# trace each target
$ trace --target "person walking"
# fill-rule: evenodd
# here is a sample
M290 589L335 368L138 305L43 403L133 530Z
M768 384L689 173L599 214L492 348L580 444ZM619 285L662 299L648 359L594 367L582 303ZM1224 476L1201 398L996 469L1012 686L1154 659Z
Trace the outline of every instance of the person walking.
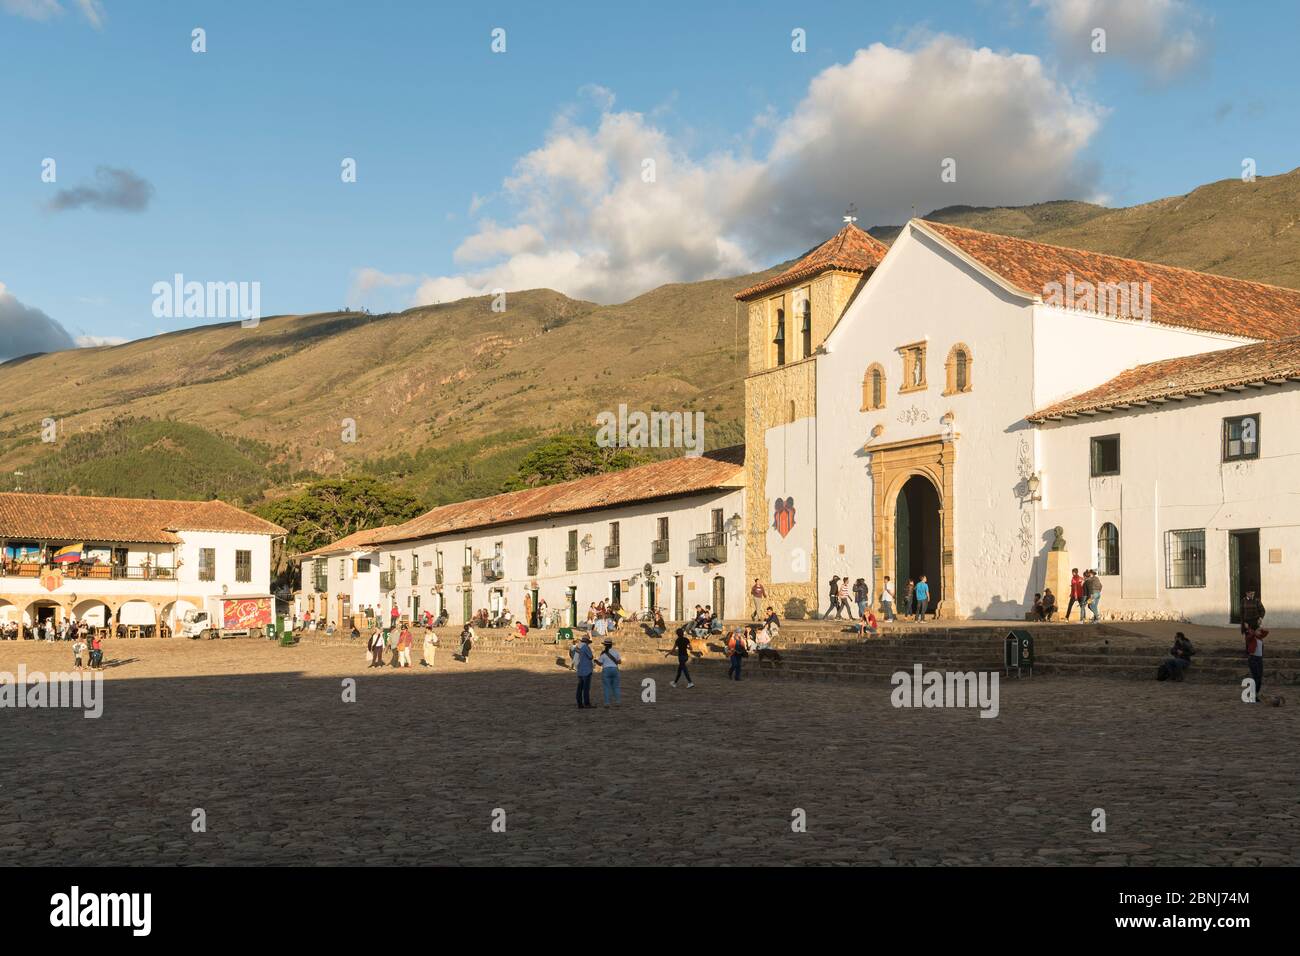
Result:
M1078 568L1072 568L1068 602L1064 620L1068 622L1074 607L1077 603L1080 611L1080 622L1084 621L1085 608L1084 595L1084 579L1080 574Z
M602 684L604 707L621 706L620 668L621 662L621 654L613 648L614 641L607 637L603 642L603 650L596 662L602 667Z
M421 666L430 668L434 667L436 651L439 641L438 635L431 629L426 631L423 640L423 646Z
M368 642L368 646L372 656L371 668L383 666L383 656L385 645L383 633L381 628L377 626Z
M1086 598L1088 602L1087 609L1092 613L1091 621L1096 624L1099 620L1099 604L1101 599L1102 583L1099 576L1095 570L1090 570L1084 584Z
M824 618L829 619L832 612L839 614L839 576L835 575L829 580L828 591L829 606Z
M678 681L684 677L687 682L687 689L695 686L691 679L687 665L690 648L690 639L686 636L685 627L681 625L676 632L676 639L673 645L665 654L669 655L675 653L678 659L678 666L676 675L670 685L676 689Z
M476 638L475 633L471 625L467 623L463 628L460 637L459 659L463 663L467 662L470 653Z
M79 635L73 644L74 666L77 672L81 672L83 654L86 652L87 646Z
M881 607L882 613L887 621L894 622L896 619L894 608L895 598L894 590L889 575L884 578L881 596Z
M738 626L731 632L726 646L730 662L729 666L728 677L737 681L741 681L742 660L749 654L746 646L744 630Z
M928 608L930 595L930 591L926 575L922 574L915 587L915 596L916 614L915 619L917 623L922 623Z
M576 700L579 709L587 709L593 707L590 700L590 687L593 670L593 659L590 636L584 634L574 649L575 672L577 677Z
M756 578L751 589L751 594L753 606L751 616L751 620L758 620L760 616L760 608L767 596L766 591L760 580Z
M98 633L91 638L90 663L91 669L102 669L103 662L102 638Z

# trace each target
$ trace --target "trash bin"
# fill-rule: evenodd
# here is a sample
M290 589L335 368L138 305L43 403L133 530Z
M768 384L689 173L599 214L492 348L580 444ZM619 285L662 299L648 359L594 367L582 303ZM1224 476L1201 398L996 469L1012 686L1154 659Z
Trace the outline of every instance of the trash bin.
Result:
M1022 668L1028 668L1032 677L1034 658L1034 642L1032 634L1028 631L1023 629L1014 629L1009 632L1005 640L1004 672L1009 673L1012 669L1016 670L1019 677Z

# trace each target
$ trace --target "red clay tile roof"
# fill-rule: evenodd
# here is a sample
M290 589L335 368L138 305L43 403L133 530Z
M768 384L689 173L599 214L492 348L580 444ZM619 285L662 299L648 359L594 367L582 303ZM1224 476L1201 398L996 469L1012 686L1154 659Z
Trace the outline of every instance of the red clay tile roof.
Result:
M293 556L297 558L308 558L328 554L334 554L359 550L367 550L375 544L378 536L391 530L397 526L383 526L376 528L358 531L320 547Z
M998 235L931 221L915 220L923 229L942 238L1031 298L1048 296L1045 290L1053 283L1065 286L1068 276L1097 285L1109 283L1150 283L1150 320L1161 324L1264 340L1300 334L1300 290L1281 287Z
M189 501L17 493L0 493L0 537L42 540L149 543L177 543L182 539L173 532L184 530L282 535L285 529L218 500Z
M735 446L698 456L674 458L616 472L593 476L572 481L441 506L403 524L389 529L376 540L383 542L409 540L609 507L743 486L744 446Z
M735 294L737 300L743 301L786 284L810 277L831 269L852 272L864 273L878 266L889 248L854 224L848 223L834 236L800 259L785 271Z
M1097 387L1034 412L1026 418L1033 422L1128 407L1173 398L1178 398L1266 383L1280 383L1290 380L1300 380L1300 336L1280 340L1258 343L1145 364L1128 370Z

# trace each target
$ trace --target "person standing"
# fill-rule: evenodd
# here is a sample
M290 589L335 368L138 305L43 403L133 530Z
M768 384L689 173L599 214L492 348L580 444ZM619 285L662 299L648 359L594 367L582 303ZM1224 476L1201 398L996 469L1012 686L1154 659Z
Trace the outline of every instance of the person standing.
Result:
M74 666L77 672L82 671L82 659L87 647L82 639L79 635L75 641L72 648L74 655Z
M686 635L684 625L676 630L676 639L672 647L665 654L671 654L675 653L678 659L678 666L676 674L670 686L676 688L678 681L684 677L687 682L687 689L694 686L687 665L690 648L690 640Z
M590 700L590 687L593 670L593 659L590 636L584 634L574 649L575 672L577 677L576 700L579 709L587 709L593 707Z
M407 626L403 626L399 635L397 646L397 666L403 668L409 668L411 665L410 656L411 648L413 645L413 636Z
M396 629L399 616L399 612L395 603L391 606L390 615L390 629Z
M886 576L883 582L883 586L881 594L881 610L886 620L892 622L896 620L894 608L895 600L895 596L893 587L890 577Z
M383 666L383 655L385 644L382 629L378 625L371 636L368 644L372 657L371 668Z
M840 579L838 591L838 596L837 619L841 619L843 613L847 613L850 619L854 618L851 601L851 587L847 576Z
M758 620L760 616L760 609L763 601L765 601L767 596L766 591L760 580L756 578L751 589L751 595L753 607L751 615L751 620Z
M908 617L912 615L915 602L915 581L910 577L907 582L906 588L903 596L902 611L904 617Z
M1248 668L1255 685L1255 702L1259 702L1262 698L1262 690L1264 671L1264 640L1270 632L1266 629L1250 626L1245 633L1245 640Z
M738 626L730 634L727 644L727 652L730 660L728 677L737 681L741 680L742 659L748 654L743 629Z
M915 619L917 623L922 623L928 608L930 595L930 591L926 575L922 574L915 587L915 596L916 614Z
M857 605L859 619L866 611L869 604L869 588L864 579L860 576L855 582L853 586L853 595Z
M1078 568L1071 568L1072 577L1070 583L1069 599L1064 619L1068 622L1074 607L1077 602L1080 612L1080 622L1084 621L1085 610L1084 595L1084 579L1080 574Z
M421 666L430 668L434 667L436 649L439 642L439 636L431 629L426 631L423 640L423 648Z
M613 640L607 637L603 643L603 650L596 662L602 667L602 683L604 707L621 706L620 668L621 662L621 654L613 648Z

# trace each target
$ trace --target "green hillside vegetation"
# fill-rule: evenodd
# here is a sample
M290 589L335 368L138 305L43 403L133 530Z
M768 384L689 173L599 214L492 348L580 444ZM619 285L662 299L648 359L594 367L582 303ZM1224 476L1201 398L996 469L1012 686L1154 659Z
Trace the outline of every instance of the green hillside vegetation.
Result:
M0 489L126 497L201 499L217 497L242 505L258 501L277 478L265 465L272 453L265 444L250 439L217 434L200 427L177 421L120 418L100 430L74 434L55 443L39 445L40 454L21 469L21 476L8 472L0 474Z

